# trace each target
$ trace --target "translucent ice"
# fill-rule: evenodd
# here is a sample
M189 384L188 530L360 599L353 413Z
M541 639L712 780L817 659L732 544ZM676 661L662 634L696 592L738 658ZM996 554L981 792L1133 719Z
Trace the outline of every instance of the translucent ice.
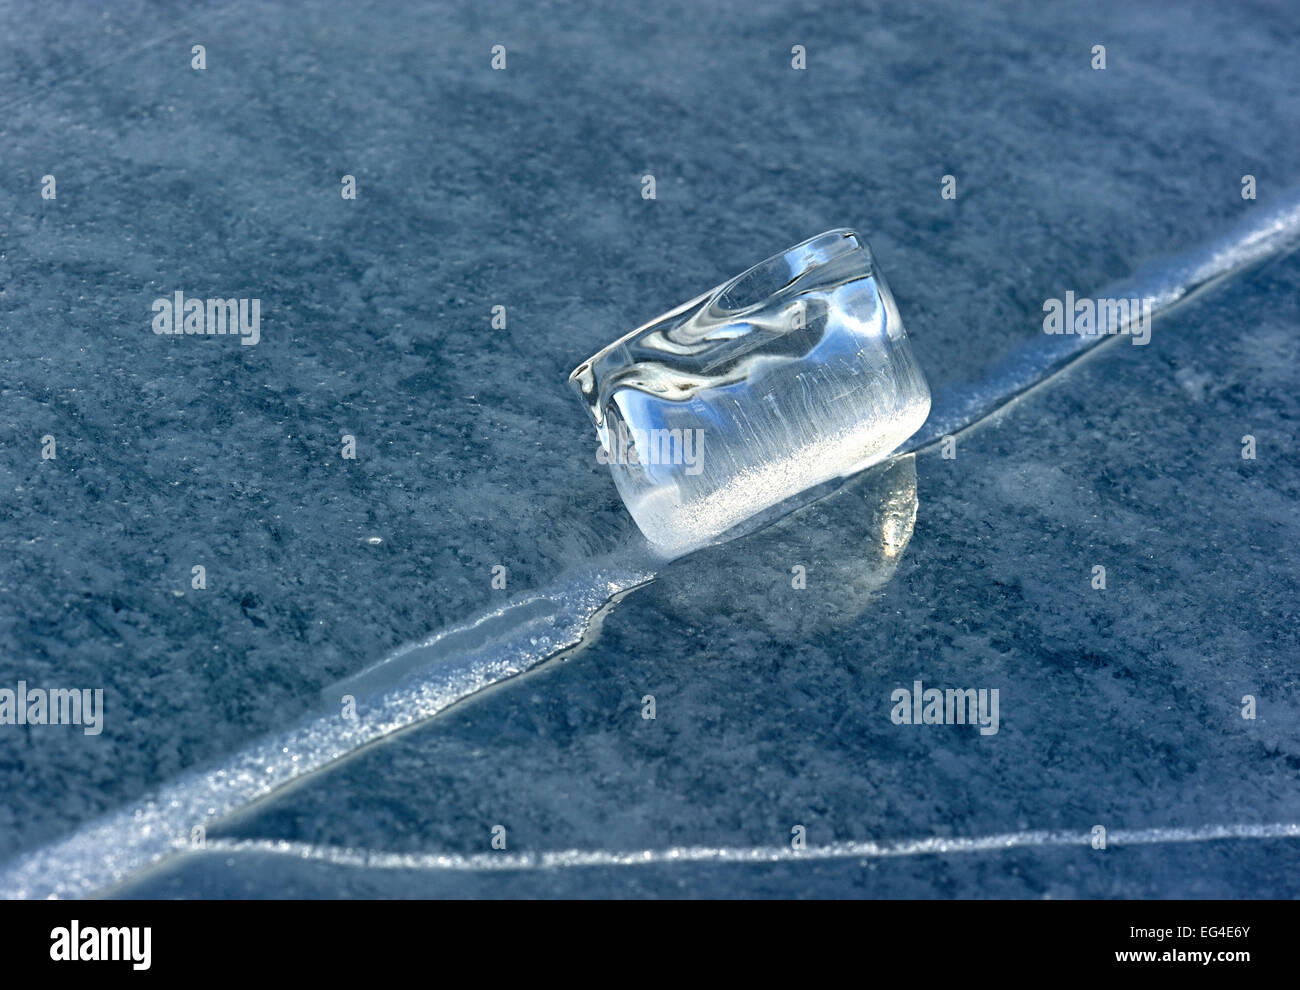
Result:
M929 411L930 391L908 343L898 311L865 241L852 230L832 230L792 247L612 343L576 369L570 378L598 429L601 460L609 464L621 496L644 535L662 553L672 556L706 545L751 517L815 486L857 472L885 457L922 425Z

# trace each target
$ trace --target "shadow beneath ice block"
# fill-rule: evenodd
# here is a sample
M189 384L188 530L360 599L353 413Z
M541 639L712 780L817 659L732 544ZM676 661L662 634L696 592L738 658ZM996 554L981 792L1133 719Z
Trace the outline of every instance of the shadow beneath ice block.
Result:
M774 640L790 642L854 621L891 580L912 535L918 508L915 456L905 455L862 472L830 495L794 511L757 532L696 552L662 569L656 583L667 607L693 625L719 615L770 635Z

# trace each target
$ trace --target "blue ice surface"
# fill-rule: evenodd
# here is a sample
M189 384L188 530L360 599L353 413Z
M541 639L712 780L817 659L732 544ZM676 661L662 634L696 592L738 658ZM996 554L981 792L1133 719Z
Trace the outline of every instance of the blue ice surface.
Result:
M934 390L976 381L1039 331L1045 297L1091 292L1232 226L1296 179L1295 103L1300 16L1288 6L1094 4L1087 9L894 3L871 10L800 4L510 5L16 5L0 12L0 262L1 362L0 681L105 688L104 734L0 726L0 859L29 852L195 768L212 764L318 706L319 692L413 640L503 602L490 568L504 564L515 592L637 539L565 380L572 365L629 328L810 234L843 224L869 236ZM675 564L617 608L594 644L335 768L208 834L404 852L480 853L498 822L516 851L784 844L794 823L820 841L1300 820L1297 693L1296 263L1286 258L1236 280L1160 323L1148 348L1118 342L966 435L954 461L931 449L915 457L917 529L883 585L855 551L851 500ZM364 870L241 853L190 857L123 890L144 895L1297 896L1294 840L914 857L888 861L458 873ZM149 331L150 302L175 291L262 299L262 341L166 339ZM1000 733L892 725L888 693L919 676L935 686L1001 688ZM788 586L793 564L808 566L805 599ZM358 461L339 458L341 434L358 437ZM207 566L209 590L189 589L193 564ZM1259 698L1259 719L1240 719L1242 695ZM42 435L58 438L58 460L39 459ZM357 176L358 200L339 197L341 175ZM1259 203L1240 198L1245 173L1257 177ZM790 69L791 45L807 47L808 70ZM57 175L58 200L38 196L45 173ZM958 177L958 199L939 197L942 175ZM1090 589L1093 565L1107 566L1108 590ZM1090 69L1092 45L1107 45L1107 69ZM656 175L658 199L640 198L642 174ZM189 68L195 43L207 46L207 70ZM488 66L496 43L509 51L505 72ZM1257 460L1239 457L1245 433L1258 438ZM657 719L639 718L643 695L656 695ZM489 326L496 304L508 307L507 330Z

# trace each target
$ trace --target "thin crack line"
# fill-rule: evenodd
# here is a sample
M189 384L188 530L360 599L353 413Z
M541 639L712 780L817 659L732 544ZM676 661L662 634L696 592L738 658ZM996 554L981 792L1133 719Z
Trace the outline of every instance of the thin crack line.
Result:
M994 852L1028 848L1091 847L1095 839L1091 832L1037 830L958 838L935 837L889 841L847 841L811 846L798 850L786 846L720 847L700 846L624 851L570 849L532 853L407 853L279 840L209 840L203 848L192 850L189 856L262 854L360 869L460 872L524 871L685 863L758 864ZM1204 825L1192 828L1167 827L1110 831L1105 834L1105 847L1234 840L1300 839L1300 823Z
M17 857L0 869L0 895L13 897L82 896L114 886L189 850L178 840L197 824L209 826L332 766L359 749L433 717L478 692L542 664L585 638L591 616L603 609L616 594L654 579L653 572L579 588L577 601L565 601L563 629L542 638L548 641L511 652L488 648L444 669L445 680L421 679L401 692L386 696L379 710L355 724L322 717L248 745L219 764L183 776L39 849ZM1236 274L1261 260L1293 251L1300 228L1300 193L1292 190L1271 209L1255 214L1212 243L1179 254L1111 289L1118 295L1156 296L1167 309L1204 286ZM1027 380L1053 378L1063 357L1068 361L1097 342L1090 339L1015 353L983 383L985 391L951 395L944 408L932 410L931 422L911 441L913 450L954 429L972 425L1022 391ZM888 848L866 843L863 851L841 854L871 856L871 849Z

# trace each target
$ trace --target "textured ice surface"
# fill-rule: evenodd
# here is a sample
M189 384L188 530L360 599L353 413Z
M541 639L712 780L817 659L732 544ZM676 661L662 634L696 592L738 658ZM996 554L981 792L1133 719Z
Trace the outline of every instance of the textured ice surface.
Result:
M1134 294L1150 302L1153 314L1164 314L1218 282L1267 258L1294 250L1300 238L1300 187L1293 186L1245 216L1223 235L1166 258L1154 259L1135 274L1112 285L1098 294L1102 297L1127 298ZM986 416L1028 388L1040 383L1080 354L1127 328L1122 321L1113 326L1111 314L1101 313L1096 335L1037 336L1010 350L996 365L983 372L978 380L945 387L924 427L909 440L908 449L917 449Z
M1145 349L1114 343L960 437L955 460L936 448L874 468L827 498L756 534L677 559L609 616L598 641L564 663L544 666L210 831L211 849L135 886L136 895L282 896L287 889L310 896L500 896L1295 897L1300 891L1299 793L1300 703L1293 670L1300 651L1297 488L1300 467L1287 455L1300 405L1295 369L1300 353L1300 258L1293 255L1168 315ZM934 684L1001 688L1004 718L998 735L890 724L890 690L919 676ZM916 527L889 564L884 538L915 499ZM482 865L489 821L510 829L509 859ZM1269 453L1252 462L1239 457L1246 421ZM809 861L787 854L793 823L808 826ZM1098 823L1117 841L1102 853L1079 841ZM808 591L791 590L787 563L807 565ZM1092 563L1109 570L1104 593L1088 586ZM1259 719L1241 719L1242 695L1259 698ZM659 701L654 722L638 715L646 692ZM920 855L876 856L896 844ZM1065 843L1043 843L1041 831L1065 833Z
M1107 286L1259 214L1296 178L1299 75L1300 15L1293 4L1151 3L882 4L812 8L788 2L517 4L50 3L20 0L0 8L0 323L6 345L0 372L0 679L105 687L104 734L0 731L0 856L32 852L120 813L128 829L82 851L90 858L133 841L131 812L184 774L225 765L317 707L322 688L557 577L637 535L564 382L577 357L812 231L866 223L937 402L962 383L987 397L988 370L1041 333L1043 297ZM249 823L249 835L360 847L477 853L486 819L511 822L512 850L767 844L792 815L816 814L813 842L1068 827L1109 808L1134 828L1294 816L1296 611L1296 282L1274 268L1193 325L1158 322L1150 348L1102 347L1086 392L1033 394L960 442L957 462L919 454L917 527L888 587L843 600L863 612L848 636L828 599L772 600L764 584L788 586L791 557L816 558L808 573L883 575L843 519L689 557L618 609L599 649L442 716L416 736L322 775L300 812ZM998 856L738 867L463 877L459 890L988 895L1296 892L1294 841L1092 853L1036 849ZM1033 716L1017 739L1012 701L993 758L963 739L902 743L873 727L871 666L961 671L1003 661ZM177 289L263 298L263 337L258 347L160 346L146 324L150 299ZM295 867L217 855L178 894L247 883L274 893ZM1137 577L1114 605L1082 596L1074 571L1101 544ZM1259 722L1222 728L1222 681L1272 698ZM660 694L659 736L630 731L624 718L648 689ZM1206 472L1248 432L1265 439L1259 461ZM340 869L314 889L335 894L377 889L365 871ZM339 433L358 435L359 461L340 467ZM44 433L60 437L57 463L35 456ZM510 592L489 588L490 565L509 566ZM205 595L188 586L192 564L210 564ZM495 43L511 50L507 72L487 67ZM43 173L58 175L58 201L38 197ZM208 70L190 70L191 44L208 46ZM640 199L642 173L658 176L658 201ZM357 175L359 199L338 198L343 173ZM1240 198L1243 173L1258 177L1259 202ZM808 47L808 71L790 69L794 42ZM939 197L942 173L957 175L958 199ZM488 328L496 303L509 307L509 329ZM1096 43L1109 47L1105 72L1088 66Z
M655 547L671 556L701 546L758 513L828 480L853 474L883 458L923 424L930 406L929 389L912 353L896 304L863 239L851 230L831 230L784 251L609 345L576 369L570 379L592 417L618 489L639 527Z
M622 554L618 560L599 562L541 593L526 594L498 610L409 647L359 675L325 690L323 710L238 753L222 764L183 777L137 803L0 870L0 892L11 897L85 896L133 877L167 857L186 850L195 826L206 828L292 782L313 773L363 747L428 718L498 682L514 677L581 641L606 603L654 576L636 554ZM341 696L352 695L355 717L340 718Z

